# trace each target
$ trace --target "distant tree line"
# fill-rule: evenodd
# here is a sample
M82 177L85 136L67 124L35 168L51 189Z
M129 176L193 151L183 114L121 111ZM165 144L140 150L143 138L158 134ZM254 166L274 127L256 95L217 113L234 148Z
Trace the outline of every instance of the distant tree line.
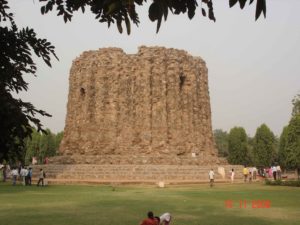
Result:
M5 163L9 163L11 165L17 164L15 163L20 162L24 165L28 165L32 163L33 156L37 161L38 165L44 163L46 158L49 157L54 156L58 154L59 146L63 136L63 132L53 133L50 129L46 129L45 132L39 132L35 129L33 129L31 136L24 139L23 142L25 143L24 147L20 147L18 151L15 151L15 149L11 149L8 153L8 158L3 160ZM18 139L15 140L18 141Z
M214 137L219 156L227 158L227 159L230 164L252 165L259 166L270 166L273 164L279 164L286 169L293 169L300 168L300 95L298 95L292 100L293 108L291 118L288 125L284 127L282 132L279 138L277 138L267 125L263 124L257 128L254 137L249 137L243 127L235 127L230 130L229 133L220 129L214 130Z
M33 157L35 157L37 161L37 163L41 164L44 163L46 158L49 157L57 155L59 147L61 141L63 136L63 132L58 132L60 133L55 134L50 131L50 129L46 129L46 133L39 132L35 130L33 132L31 136L31 138L27 138L25 142L25 164L30 164L32 160Z

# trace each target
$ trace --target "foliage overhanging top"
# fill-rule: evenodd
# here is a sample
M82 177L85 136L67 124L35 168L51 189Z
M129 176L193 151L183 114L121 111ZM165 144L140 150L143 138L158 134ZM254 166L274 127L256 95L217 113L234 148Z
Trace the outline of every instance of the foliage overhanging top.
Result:
M128 35L131 31L131 21L138 26L139 22L139 17L135 7L141 7L148 0L38 0L41 2L45 2L41 9L41 13L45 14L53 10L57 11L59 16L63 16L64 22L71 21L74 12L81 10L84 14L85 9L89 7L91 12L96 15L94 17L102 23L107 23L109 28L112 23L116 23L118 29L121 34L123 32L122 23L125 23ZM153 22L157 21L157 31L158 33L163 17L166 21L169 11L174 14L187 13L190 20L194 17L196 8L200 5L202 14L205 18L207 15L210 20L216 21L215 14L214 16L213 0L153 0L149 7L148 12L149 19ZM262 12L266 17L266 0L256 0L256 11L255 18L258 19ZM255 0L229 0L229 6L232 7L238 2L242 10L245 7L246 3L252 4Z

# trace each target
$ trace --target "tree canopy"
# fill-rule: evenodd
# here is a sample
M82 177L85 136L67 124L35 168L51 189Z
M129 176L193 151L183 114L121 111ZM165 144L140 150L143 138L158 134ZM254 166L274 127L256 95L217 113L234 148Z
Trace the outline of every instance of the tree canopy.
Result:
M292 116L295 116L300 114L300 94L299 94L295 96L292 101L293 107L292 112Z
M256 133L254 139L253 151L254 161L256 165L263 166L269 166L274 162L276 151L276 141L275 136L273 133L266 124L262 124L261 126L257 128Z
M49 114L42 110L36 109L31 103L22 101L13 95L17 93L28 90L28 84L24 79L24 75L36 75L37 68L32 58L32 51L39 57L50 67L50 57L51 55L57 58L54 51L54 47L45 39L38 38L34 30L28 27L20 29L17 26L14 21L13 14L8 12L9 9L8 2L4 0L0 0L0 80L0 125L0 160L9 158L10 151L14 151L17 155L18 153L24 145L24 138L28 136L32 133L32 125L36 126L39 131L42 130L42 125L35 115L50 116Z
M60 132L56 134L52 133L50 129L46 129L45 133L38 132L38 131L34 129L32 134L30 138L26 138L24 152L26 153L25 158L25 164L29 164L32 162L32 158L35 157L38 163L44 163L45 158L57 155L59 148L60 143L62 139L63 133L64 132Z
M279 160L281 164L284 168L291 169L300 168L300 93L293 98L292 103L293 104L292 115L291 119L289 122L288 126L284 127L284 128L280 137L279 148Z
M214 135L214 138L218 152L218 155L222 157L227 157L228 155L228 134L227 132L222 130L223 129L217 129L213 131Z
M94 14L96 19L101 23L107 23L109 28L112 23L115 23L120 33L124 32L122 25L124 22L129 35L131 31L131 22L138 26L140 22L139 20L139 16L136 10L137 7L141 7L148 1L144 0L67 0L39 0L40 2L44 2L44 4L41 8L41 13L45 14L51 11L57 11L57 16L62 16L65 22L71 21L74 13L81 10L84 13L87 7ZM153 22L157 21L157 32L159 31L163 18L166 22L169 12L175 14L187 14L189 19L192 19L195 15L196 8L200 5L202 14L205 18L206 16L211 20L216 21L213 4L214 0L153 0L149 7L148 12L149 19ZM256 9L255 18L258 19L262 13L263 13L266 18L266 0L256 0ZM229 6L232 7L238 3L239 3L241 10L245 7L246 3L252 4L255 0L229 0Z
M296 114L298 115L293 116L290 121L288 126L283 130L280 141L280 150L279 155L281 156L280 161L282 162L283 166L289 169L291 169L300 168L300 114Z
M228 138L228 148L229 154L228 159L229 163L234 164L239 164L246 165L249 163L248 144L247 142L248 138L244 128L240 127L235 127L230 130Z
M280 165L285 168L287 167L286 162L287 154L286 150L288 138L288 126L285 126L282 131L281 135L280 136L279 142L278 155Z
M51 67L51 57L58 59L56 55L52 44L45 39L38 38L34 30L28 27L19 29L14 20L13 13L9 12L10 10L7 0L0 0L0 106L0 160L7 159L12 152L17 155L22 153L21 149L24 145L25 138L31 135L33 125L39 131L43 130L41 122L37 119L37 115L50 116L47 112L37 109L29 102L25 102L14 96L20 92L28 90L28 84L24 79L25 75L36 75L37 68L35 63L32 58L34 53L36 56L41 57L46 64ZM41 14L46 14L52 11L56 11L58 16L62 16L65 22L71 21L74 13L81 10L84 13L87 8L94 14L96 19L101 23L107 23L108 27L114 23L122 34L124 23L128 34L131 32L131 23L139 25L139 16L136 10L137 7L141 7L148 1L144 0L38 0L42 3L41 10ZM157 23L157 31L158 33L163 18L166 22L169 12L176 14L187 14L190 19L194 17L197 7L201 6L201 12L204 17L208 17L211 20L216 21L213 5L213 0L152 0L148 10L150 20ZM262 13L266 16L266 0L229 0L229 6L232 7L238 3L242 10L248 1L249 5L256 1L256 11L255 18L258 19Z

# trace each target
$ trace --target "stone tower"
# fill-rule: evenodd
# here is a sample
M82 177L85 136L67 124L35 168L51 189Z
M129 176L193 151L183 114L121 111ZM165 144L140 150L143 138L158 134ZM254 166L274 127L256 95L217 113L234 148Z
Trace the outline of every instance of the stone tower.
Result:
M137 54L125 54L121 48L106 48L95 51L84 52L81 56L74 60L70 71L67 113L64 135L60 148L61 156L55 158L63 163L117 164L156 164L187 165L191 164L202 165L214 164L218 162L214 146L211 122L211 113L208 86L207 68L204 61L199 57L193 57L185 51L160 47L147 47L141 46Z

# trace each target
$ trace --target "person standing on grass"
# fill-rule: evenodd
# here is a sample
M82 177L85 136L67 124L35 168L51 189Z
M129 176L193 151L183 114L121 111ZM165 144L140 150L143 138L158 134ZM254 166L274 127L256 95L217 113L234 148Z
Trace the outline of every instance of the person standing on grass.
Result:
M254 166L252 170L253 176L253 180L256 180L257 172L257 168L255 167Z
M277 169L275 165L273 165L272 168L271 168L274 180L276 180L276 177Z
M232 167L231 174L231 183L235 182L234 181L234 179L235 173L233 168Z
M268 174L269 178L272 178L272 173L273 175L272 170L272 166L271 166L268 171Z
M244 178L244 182L248 181L247 180L247 179L249 172L246 166L244 166L243 171Z
M248 169L249 173L249 182L252 182L253 175L252 171L252 167L251 167Z
M147 217L149 218L143 220L140 224L141 225L159 225L157 219L154 218L154 215L152 211L150 211L147 213Z
M280 181L282 179L281 174L282 174L280 165L277 165L276 169L277 171L277 177Z
M3 182L6 182L7 177L10 171L10 167L7 163L7 166L5 163L3 170L4 168L3 173Z
M44 186L44 182L45 174L42 168L41 167L39 175L39 179L37 185L38 187L40 184L40 182L42 182L42 186Z
M7 174L8 170L8 166L5 164L4 163L2 169L3 169L2 173L3 177L1 178L3 178L3 182L6 182L7 176L8 172Z
M15 166L11 172L13 184L14 187L16 184L17 178L19 174L18 171L18 170Z
M213 187L214 183L214 172L212 168L209 172L208 176L209 175L210 184L210 187Z
M32 180L32 169L33 168L29 167L27 177L27 184L31 186Z
M22 179L22 183L24 186L27 185L27 181L28 169L27 171L26 167L22 167L20 171L20 175Z

